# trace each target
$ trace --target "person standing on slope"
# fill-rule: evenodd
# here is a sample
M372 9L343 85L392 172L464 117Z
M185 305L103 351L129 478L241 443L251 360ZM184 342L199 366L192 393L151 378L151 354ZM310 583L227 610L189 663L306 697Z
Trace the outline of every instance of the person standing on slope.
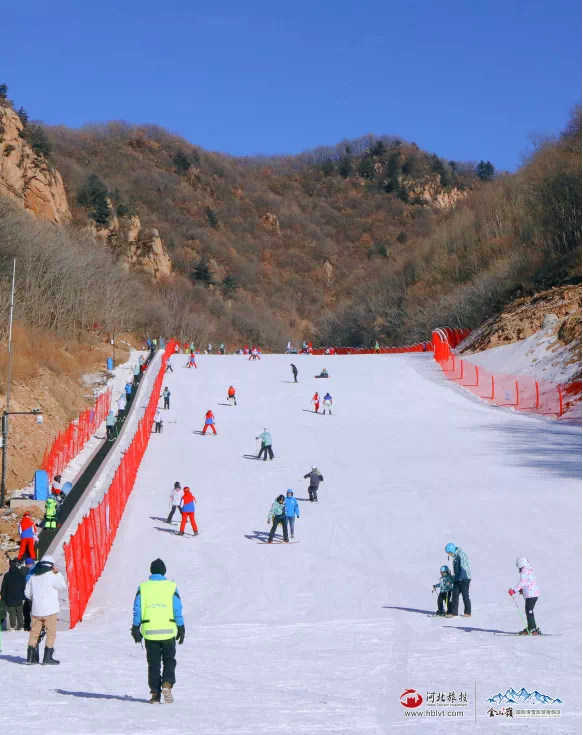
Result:
M312 400L313 405L314 403L315 412L318 413L320 404L320 398L318 392L316 392L313 397Z
M258 455L257 455L260 460L263 453L264 454L263 461L267 461L267 456L269 453L270 460L274 460L274 456L272 448L272 438L270 433L265 427L264 431L255 439L261 439L261 448Z
M523 595L525 602L525 610L527 621L527 628L521 631L519 635L541 635L540 629L536 625L534 614L534 608L538 599L540 592L529 561L526 557L519 557L516 561L516 565L519 570L520 575L519 582L516 587L509 589L508 593L512 596L519 593Z
M171 393L168 388L169 387L165 387L162 395L164 402L164 409L170 409L170 399Z
M294 364L290 364L291 368L292 368L292 372L294 380L294 384L298 382L297 378L298 372L297 368Z
M161 433L162 431L162 420L161 413L159 409L157 409L154 416L155 428L154 433Z
M326 414L326 410L328 410L330 416L331 414L332 398L330 394L327 392L323 400L323 414L324 416Z
M454 579L448 566L444 564L440 569L441 578L439 583L433 585L433 590L439 589L439 592L437 602L438 609L436 613L437 616L445 616L450 610L451 595L454 583Z
M273 543L273 539L276 531L279 524L281 524L283 533L284 542L287 543L289 542L286 518L286 512L285 499L283 495L279 495L273 503L268 516L267 523L272 523L272 527L269 534L268 543Z
M47 634L43 663L56 665L61 663L53 658L57 627L57 618L60 610L59 599L59 592L66 592L66 583L63 577L56 568L54 558L46 554L34 568L25 588L25 597L31 601L31 618L32 622L27 651L27 664L38 663L38 652L37 647L43 626Z
M209 409L205 415L205 424L203 429L202 434L205 435L208 428L210 427L215 436L217 433L215 426L215 418L213 412Z
M120 423L123 423L125 416L125 412L127 404L126 396L125 391L120 396L117 402L117 406L118 410L117 418Z
M309 502L318 502L317 492L321 481L322 483L324 479L320 472L315 465L308 474L304 475L304 479L309 478L310 482L308 489L309 497Z
M9 568L2 580L0 591L0 598L5 605L10 624L10 629L18 631L24 629L23 606L25 598L24 592L26 584L25 578L19 569L17 559L11 559L9 563Z
M148 683L151 695L150 703L160 703L163 695L165 703L173 703L172 689L176 681L175 671L176 667L176 642L183 644L185 636L185 628L181 600L176 584L165 579L166 567L162 559L155 559L150 566L150 578L140 584L134 601L131 634L136 643L140 643L145 637L148 668Z
M228 390L228 403L232 406L236 406L237 405L236 396L236 392L233 386L231 385Z
M110 410L106 418L106 425L107 439L112 443L115 439L115 432L116 418L113 410Z
M170 499L171 509L165 523L171 524L175 512L180 506L183 495L183 491L179 482L175 482L174 487L171 491L170 495Z
M177 534L183 536L187 521L190 520L194 536L198 536L198 530L195 518L196 504L196 499L192 494L189 487L185 486L181 502L180 510L182 515L180 530Z
M287 490L287 496L285 500L285 507L286 519L288 524L291 537L293 540L294 536L295 519L300 517L298 501L293 496L293 491L290 489Z
M450 611L445 617L454 617L458 615L459 603L460 593L464 603L464 610L463 617L471 617L471 603L469 595L469 590L471 579L471 568L469 560L465 552L459 547L452 543L448 543L445 548L448 557L452 557L454 582L450 607Z
M22 517L18 529L19 534L21 539L18 557L18 561L26 557L36 558L36 554L34 545L35 541L38 541L38 531L36 525L29 512L25 512Z

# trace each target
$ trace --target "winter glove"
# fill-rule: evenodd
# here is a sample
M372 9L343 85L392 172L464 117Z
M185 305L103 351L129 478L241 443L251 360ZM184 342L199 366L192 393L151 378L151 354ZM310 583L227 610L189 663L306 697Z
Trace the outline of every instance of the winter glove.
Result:
M508 593L510 596L514 596L516 594L514 590L515 589L510 589L509 588Z
M179 644L183 644L185 636L185 625L181 625L177 627L177 632L176 639Z
M143 637L141 633L140 626L138 625L133 625L131 629L131 634L133 638L136 643L141 643Z

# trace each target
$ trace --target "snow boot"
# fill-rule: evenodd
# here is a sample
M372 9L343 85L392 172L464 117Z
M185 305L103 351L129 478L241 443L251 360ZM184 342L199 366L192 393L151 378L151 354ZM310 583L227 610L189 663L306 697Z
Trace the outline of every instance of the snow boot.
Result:
M199 532L197 531L195 532L193 532L193 536L198 536Z
M156 692L151 692L151 697L149 701L149 703L153 704L156 703L161 703L161 697L160 693Z
M460 616L463 617L467 618L471 617L471 613L464 613Z
M542 633L539 628L536 628L530 631L530 635L542 635Z
M32 646L28 646L27 649L27 662L26 660L27 665L35 664L39 662L38 657L38 653L36 648Z
M179 532L178 530L177 535L182 536L184 536L184 532L180 531Z
M528 629L526 628L524 629L517 634L519 635L530 635L530 633Z
M435 614L435 616L445 617L446 615L446 613L437 611Z
M161 692L165 703L168 704L173 703L174 700L171 689L172 689L172 685L168 682L164 682L162 685L162 689Z
M52 648L45 647L43 661L43 665L47 664L54 665L59 665L61 662L53 658L54 649Z

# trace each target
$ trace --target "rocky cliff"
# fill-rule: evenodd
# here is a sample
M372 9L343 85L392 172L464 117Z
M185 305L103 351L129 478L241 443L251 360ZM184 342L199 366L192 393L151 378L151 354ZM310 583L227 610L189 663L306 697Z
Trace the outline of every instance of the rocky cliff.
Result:
M24 125L14 110L9 106L1 105L0 110L0 194L10 198L39 217L57 224L63 224L70 221L71 215L63 182L61 175L49 164L43 155L35 151L26 138Z

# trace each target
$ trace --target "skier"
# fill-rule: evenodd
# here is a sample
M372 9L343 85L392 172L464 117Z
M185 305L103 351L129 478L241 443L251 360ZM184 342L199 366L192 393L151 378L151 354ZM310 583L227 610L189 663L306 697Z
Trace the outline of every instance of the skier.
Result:
M38 531L35 523L31 517L29 512L25 512L22 517L18 529L19 534L21 539L19 553L17 558L20 560L26 557L36 558L36 555L34 545L35 541L38 541Z
M130 397L132 392L132 384L133 383L128 380L125 385L124 390L126 395L126 399Z
M448 543L445 548L447 555L452 557L454 582L450 606L450 611L445 617L454 617L458 615L459 599L461 593L464 603L464 612L462 617L471 617L471 602L469 596L469 588L471 580L471 568L470 563L466 554L461 548L452 543Z
M37 646L44 626L47 636L44 653L43 664L60 664L53 656L57 627L57 618L60 610L59 599L59 592L66 592L66 583L63 577L56 568L54 558L46 554L34 568L25 588L25 597L31 601L31 618L32 622L27 651L27 664L39 663Z
M192 367L197 368L196 362L195 360L195 356L194 352L191 351L188 362L187 367L190 368Z
M110 410L106 418L106 426L107 438L111 443L116 439L115 432L116 418L113 410Z
M289 488L287 491L287 496L285 500L285 507L286 519L289 526L290 535L293 540L294 537L294 531L295 519L300 517L298 501L293 496L293 491Z
M151 695L150 703L161 703L161 695L168 704L173 702L172 688L175 684L176 652L176 642L183 644L185 636L185 628L182 610L182 604L176 584L165 579L166 567L162 559L155 559L150 566L150 578L139 586L133 606L133 624L130 633L137 644L145 637L148 668L148 683Z
M225 347L224 343L221 343L219 347L220 354L223 355L225 354Z
M303 341L302 346L302 352L304 352L304 353L308 351L308 346L306 341Z
M215 419L214 415L211 410L208 410L205 416L205 424L202 433L204 436L209 426L212 430L214 435L218 435L214 423Z
M273 538L279 524L282 525L283 536L285 544L289 542L286 518L286 514L285 499L283 495L279 495L273 503L268 516L267 523L273 523L269 535L268 543L273 543Z
M308 488L309 498L309 502L318 502L317 492L321 481L322 483L324 479L317 467L313 466L310 472L304 475L304 479L309 478L310 484Z
M297 368L294 364L290 364L291 368L292 368L292 372L294 379L294 383L298 383L297 378L298 372Z
M378 354L380 351L380 346L378 340L375 342L374 348L376 353Z
M235 405L236 406L237 405L236 398L236 393L234 387L231 385L228 390L228 402L231 406Z
M250 360L256 360L260 359L258 351L256 347L254 347L251 351L251 353L249 359Z
M313 397L312 399L312 403L313 403L315 408L315 412L318 413L319 408L320 404L320 398L318 392L316 392Z
M170 361L168 361L166 366L165 373L172 372L173 374L173 369L172 365Z
M516 561L516 565L520 573L519 583L515 587L508 590L508 593L512 596L518 593L523 595L525 602L525 610L527 621L527 628L521 631L519 635L540 635L541 631L536 625L534 614L534 608L538 599L540 592L529 561L526 557L519 557Z
M329 378L329 375L326 369L324 368L323 368L320 374L314 377L319 378Z
M439 583L433 585L433 590L439 589L437 604L438 608L436 614L438 616L443 616L450 611L451 599L451 595L454 583L454 579L448 566L444 565L440 569L441 578Z
M170 407L170 399L171 393L168 388L169 387L165 387L163 391L162 398L163 396L164 402L164 409L169 409Z
M156 352L158 348L158 343L157 339L153 339L152 342L152 348L153 352Z
M329 411L329 415L331 415L331 411L332 399L331 395L327 392L323 400L323 415L325 415L327 409Z
M60 474L54 476L53 481L51 485L51 493L56 496L59 496L61 493L62 482L62 478Z
M175 354L180 354L181 348L180 349L180 344L181 343L177 342L174 350Z
M192 494L189 487L185 486L183 495L181 500L180 511L182 515L180 530L177 535L183 536L187 521L190 520L194 536L198 536L198 530L195 518L196 504L196 499Z
M170 495L170 499L171 509L165 523L171 524L172 520L175 512L180 506L183 495L183 491L179 482L175 482L174 487L171 491Z
M6 608L10 624L10 629L19 631L24 628L23 605L25 598L24 593L26 582L25 578L18 567L18 561L12 558L9 563L9 569L3 578L0 590L0 596Z
M125 393L122 393L120 397L117 402L118 413L117 417L121 424L124 421L127 402Z
M209 342L207 346L207 350L208 354L212 354L212 344Z
M45 502L45 510L44 521L43 525L44 529L56 530L57 526L57 514L58 506L56 498L50 495Z
M261 439L262 444L258 455L257 455L260 460L263 453L264 454L263 461L267 461L267 456L269 453L270 460L274 460L274 456L272 448L272 438L270 433L265 427L264 431L255 439Z

